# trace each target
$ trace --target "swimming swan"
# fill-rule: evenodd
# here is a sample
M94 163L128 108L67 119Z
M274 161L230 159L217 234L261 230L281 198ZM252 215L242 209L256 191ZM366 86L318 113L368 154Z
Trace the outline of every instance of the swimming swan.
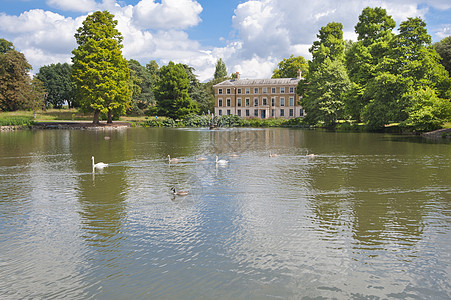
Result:
M308 148L307 151L306 156L308 157L312 157L310 158L316 157L316 155L312 153L313 154L309 154L308 152Z
M176 163L180 161L180 159L176 158L172 158L172 160L169 154L168 156L168 159L169 163Z
M272 154L270 150L269 157L277 157L280 155L276 154Z
M174 186L173 188L172 186L171 190L174 195L183 196L184 196L188 195L189 191L185 190L179 191L177 192Z
M226 160L220 159L222 160L218 160L218 156L216 156L216 164L219 164L224 165L228 163L228 161Z
M109 164L102 163L104 162L94 163L94 156L92 156L92 166L93 170L96 169L102 169L109 166L107 165Z

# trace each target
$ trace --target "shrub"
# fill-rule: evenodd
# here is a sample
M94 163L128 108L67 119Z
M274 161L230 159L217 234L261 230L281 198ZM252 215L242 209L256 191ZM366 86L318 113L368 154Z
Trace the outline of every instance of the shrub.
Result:
M33 117L25 117L15 116L13 117L8 117L0 118L0 126L29 126L34 124L34 120Z

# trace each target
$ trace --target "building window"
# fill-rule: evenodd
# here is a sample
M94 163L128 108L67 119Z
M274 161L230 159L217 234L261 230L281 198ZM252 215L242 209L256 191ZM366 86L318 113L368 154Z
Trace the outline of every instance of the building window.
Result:
M240 116L241 116L241 110L239 110L241 109L237 110L237 115Z
M222 113L222 111L223 110L219 109L218 113L221 117Z
M237 106L240 107L242 106L242 102L241 98L238 98L237 101Z
M259 93L259 89L258 88L254 88L254 94L258 94Z
M221 107L223 106L223 100L222 99L218 99L218 106Z
M265 87L262 88L262 93L265 94L267 93L267 88Z
M241 88L238 88L237 90L237 94L241 94Z
M262 105L265 106L267 105L267 98L263 98L262 101Z
M245 114L248 118L250 115L249 109L246 109Z
M231 94L231 89L229 88L227 89L226 90L226 94Z
M271 89L271 93L274 94L276 93L276 88L274 87L272 88Z
M245 100L245 106L250 106L250 100L251 99L247 98Z
M254 106L258 106L258 98L254 98Z
M245 91L246 94L250 94L250 88L246 88Z
M289 106L294 106L294 99L295 98L291 97L289 99Z
M258 117L258 109L255 109L254 112L254 116L257 117Z
M273 106L274 108L275 104L275 99L273 96L271 99L271 106Z
M289 109L289 116L292 117L293 117L294 113L294 109Z
M280 99L280 106L285 106L285 99L286 98L282 97Z
M282 116L283 118L284 114L284 109L281 109L280 112L280 116Z
M218 88L218 94L222 94L223 92L224 91L220 88L219 90Z
M230 115L231 113L230 109L227 110L227 115Z
M231 99L229 98L230 99L226 99L226 106L229 106L227 107L231 106Z
M304 115L304 110L302 109L300 109L300 116L303 117Z
M285 93L285 87L281 87L280 89L280 93Z
M274 117L275 115L275 109L272 109L271 112L271 116Z
M292 93L290 94L294 93L294 87L290 87L289 89L289 93Z

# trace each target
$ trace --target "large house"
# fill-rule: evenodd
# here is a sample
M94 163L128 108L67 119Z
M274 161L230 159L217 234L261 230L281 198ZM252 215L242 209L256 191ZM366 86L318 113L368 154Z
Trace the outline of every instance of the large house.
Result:
M302 79L300 69L297 78L261 79L240 79L240 75L237 71L235 79L227 80L213 86L215 93L215 116L228 115L237 115L242 117L275 118L295 118L304 116L304 110L299 104L299 97L296 93L296 89L298 82Z

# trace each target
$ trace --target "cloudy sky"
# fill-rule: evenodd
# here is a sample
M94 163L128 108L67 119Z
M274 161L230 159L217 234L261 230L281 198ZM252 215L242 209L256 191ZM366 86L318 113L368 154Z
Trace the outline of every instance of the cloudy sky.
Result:
M88 14L97 10L107 10L113 14L118 21L118 28L124 37L123 44L123 55L128 59L136 59L143 65L155 59L161 67L171 61L187 64L195 68L199 79L205 81L212 78L216 61L221 57L225 62L229 74L237 71L241 73L243 78L268 78L280 60L293 54L311 58L308 48L312 45L320 28L330 22L341 22L344 27L344 38L355 40L354 27L362 10L367 6L385 8L398 24L410 17L421 16L427 23L429 33L435 43L451 34L451 0L283 0L255 0L251 1L237 0L0 0L0 37L12 41L17 50L23 52L33 67L33 73L38 72L41 66L59 62L71 62L71 51L77 47L74 34Z

